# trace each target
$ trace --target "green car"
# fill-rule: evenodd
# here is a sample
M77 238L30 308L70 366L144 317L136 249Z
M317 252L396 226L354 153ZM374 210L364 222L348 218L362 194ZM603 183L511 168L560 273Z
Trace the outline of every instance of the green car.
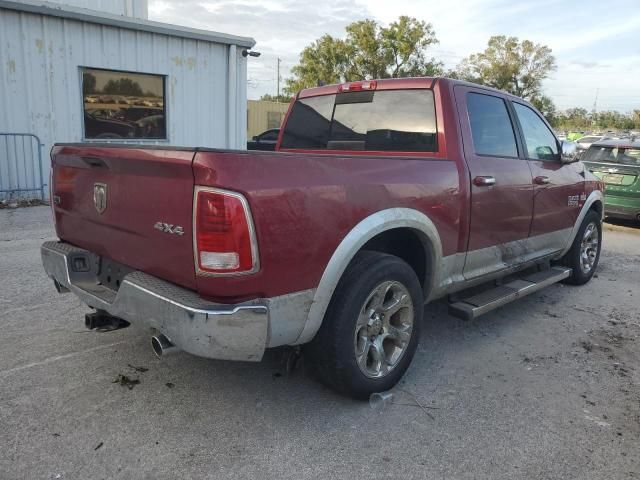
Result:
M605 215L611 217L636 220L640 222L640 143L628 140L605 140L592 144L582 156L582 160L586 167L605 183Z
M575 142L576 141L584 136L584 134L577 132L572 132L567 134L567 140Z

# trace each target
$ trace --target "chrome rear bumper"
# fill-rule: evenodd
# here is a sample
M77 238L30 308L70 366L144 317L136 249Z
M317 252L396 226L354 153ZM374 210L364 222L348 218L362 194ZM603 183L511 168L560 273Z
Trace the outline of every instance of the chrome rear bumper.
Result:
M117 292L102 285L98 281L98 255L63 242L50 241L43 244L41 248L42 262L47 275L53 279L60 292L71 291L88 305L135 324L142 324L156 329L165 335L179 348L189 353L204 357L231 360L260 361L268 342L269 330L269 300L260 299L234 305L218 304L204 301L196 293L139 271L131 272L124 277Z

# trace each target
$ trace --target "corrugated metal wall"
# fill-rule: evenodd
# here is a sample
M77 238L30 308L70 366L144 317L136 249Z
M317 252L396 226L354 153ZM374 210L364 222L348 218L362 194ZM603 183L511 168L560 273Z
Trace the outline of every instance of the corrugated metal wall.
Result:
M49 150L54 142L78 142L82 140L82 102L80 66L166 75L167 130L169 141L146 141L152 143L187 146L204 146L222 148L246 148L246 59L242 56L240 47L95 24L31 13L0 9L0 132L32 133L38 135L44 144L45 172L49 170ZM3 177L0 181L0 188L10 180ZM37 166L32 166L26 171L38 171Z
M263 132L268 129L275 128L279 128L289 107L289 103L280 103L267 101L249 100L247 107L247 137L251 138Z
M50 2L95 10L112 14L147 19L148 17L148 4L147 0L48 0Z

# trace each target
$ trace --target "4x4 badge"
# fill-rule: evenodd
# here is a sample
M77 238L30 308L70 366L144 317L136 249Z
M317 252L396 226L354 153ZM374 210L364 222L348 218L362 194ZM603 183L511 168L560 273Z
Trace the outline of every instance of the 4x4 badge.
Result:
M94 203L95 208L100 215L106 210L107 206L107 185L102 183L94 183L94 191L93 195Z
M162 222L157 222L154 224L154 228L162 232L171 234L180 235L184 235L184 231L182 226L176 226Z

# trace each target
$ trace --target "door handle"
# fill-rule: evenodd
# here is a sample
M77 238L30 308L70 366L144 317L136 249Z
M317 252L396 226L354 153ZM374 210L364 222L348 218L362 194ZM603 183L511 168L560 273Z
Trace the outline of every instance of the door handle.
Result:
M550 183L550 181L549 177L545 176L536 176L534 179L534 183L540 185L545 185Z
M483 186L490 186L495 185L496 181L495 177L491 176L476 176L473 180L473 184L478 187Z

